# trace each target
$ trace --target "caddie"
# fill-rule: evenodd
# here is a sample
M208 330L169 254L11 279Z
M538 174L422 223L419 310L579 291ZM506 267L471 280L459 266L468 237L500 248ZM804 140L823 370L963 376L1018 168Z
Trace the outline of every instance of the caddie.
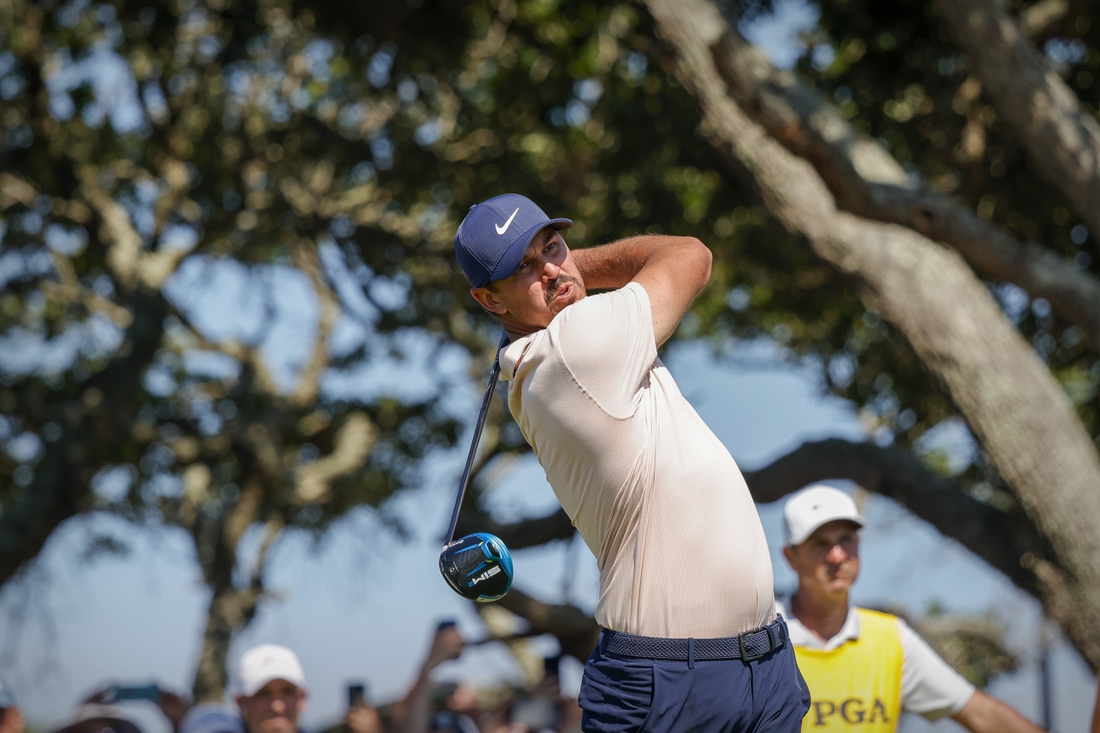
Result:
M932 721L948 716L975 733L1040 733L1040 729L1009 706L977 690L945 662L905 622L895 616L850 605L849 592L858 575L860 531L865 522L849 494L827 485L814 485L789 496L785 505L786 545L782 551L798 578L798 587L785 608L778 606L788 623L798 663L812 696L811 708L803 721L803 731L858 731L862 733L887 733L896 731L901 711L917 713Z
M504 193L471 208L455 235L456 257L470 283L472 296L501 322L511 340L500 352L501 378L509 382L508 399L512 415L537 456L559 501L596 557L600 572L600 595L595 617L604 630L585 668L579 702L583 710L582 730L598 733L683 733L799 731L809 698L794 661L783 620L776 616L770 555L754 503L734 459L682 395L657 353L708 281L712 256L705 245L691 237L641 236L571 252L561 234L573 222L549 218L535 203L520 195ZM609 291L588 296L589 288Z

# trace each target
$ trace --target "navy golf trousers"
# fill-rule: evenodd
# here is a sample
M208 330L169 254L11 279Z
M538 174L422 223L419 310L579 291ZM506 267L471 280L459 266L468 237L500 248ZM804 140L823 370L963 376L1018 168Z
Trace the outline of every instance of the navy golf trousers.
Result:
M798 669L790 641L761 658L748 662L738 659L675 661L629 658L612 654L607 651L607 632L603 632L585 667L579 702L583 710L582 730L586 733L798 733L811 701L808 690Z

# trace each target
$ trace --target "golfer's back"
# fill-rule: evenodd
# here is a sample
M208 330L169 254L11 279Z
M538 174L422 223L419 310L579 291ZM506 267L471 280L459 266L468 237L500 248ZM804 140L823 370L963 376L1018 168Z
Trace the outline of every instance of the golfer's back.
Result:
M671 638L732 636L767 624L775 618L770 555L756 509L735 461L682 395L656 353L649 298L642 286L633 282L622 289L584 299L562 311L547 328L510 344L501 354L502 377L509 380L509 406L528 442L532 445L561 504L597 558L601 575L601 594L595 617L604 628L646 636Z

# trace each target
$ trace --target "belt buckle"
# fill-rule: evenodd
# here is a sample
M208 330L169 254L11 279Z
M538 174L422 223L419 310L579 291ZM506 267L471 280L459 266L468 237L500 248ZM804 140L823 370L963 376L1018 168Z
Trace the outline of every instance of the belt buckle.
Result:
M753 655L748 653L745 647L745 636L756 632L750 631L738 635L738 641L741 658L744 662L751 662L762 658L774 650L773 642L770 634L768 634L769 645L769 649L762 653ZM768 631L764 629L765 633Z

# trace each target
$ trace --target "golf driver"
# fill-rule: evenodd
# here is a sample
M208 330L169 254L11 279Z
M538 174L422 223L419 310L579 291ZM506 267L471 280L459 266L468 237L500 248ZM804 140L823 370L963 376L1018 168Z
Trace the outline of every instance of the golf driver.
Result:
M439 562L441 573L449 585L463 597L480 602L494 601L504 596L510 588L513 580L513 564L509 550L499 538L489 533L477 533L453 540L463 499L471 477L471 472L491 401L500 372L499 352L507 342L507 333L501 339L478 417L446 537L446 543L441 552Z

